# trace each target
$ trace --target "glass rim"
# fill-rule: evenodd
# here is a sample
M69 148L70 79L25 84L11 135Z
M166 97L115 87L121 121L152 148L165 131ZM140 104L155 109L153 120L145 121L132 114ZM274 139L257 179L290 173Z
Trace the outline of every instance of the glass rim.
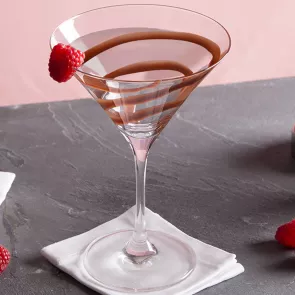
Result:
M223 29L226 34L228 38L229 43L227 48L224 53L219 60L210 66L204 69L197 71L192 74L185 76L168 78L149 80L126 80L114 78L105 78L101 76L88 73L84 71L79 68L76 69L76 71L87 76L107 82L130 83L149 83L157 81L164 82L171 82L178 81L184 79L188 79L193 78L200 74L206 73L212 69L221 62L228 53L230 51L232 42L231 37L227 29L220 23L214 19L206 15L190 9L170 5L158 4L120 4L116 5L112 5L100 7L88 10L73 16L60 23L54 30L51 35L49 41L50 48L52 51L53 47L52 40L56 32L59 28L61 26L68 21L73 20L88 13L110 8L123 7L131 6L135 7L136 6L140 7L141 6L162 7L171 8L188 12L196 14L213 22Z

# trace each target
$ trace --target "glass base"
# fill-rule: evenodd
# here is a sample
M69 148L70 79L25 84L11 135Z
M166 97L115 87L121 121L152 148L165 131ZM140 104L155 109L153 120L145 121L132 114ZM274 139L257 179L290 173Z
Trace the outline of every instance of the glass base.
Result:
M191 247L174 237L165 233L156 231L148 231L148 236L150 241L157 249L157 254L152 256L141 259L139 263L129 256L125 254L124 248L134 232L131 230L117 232L95 240L88 246L85 252L83 261L86 272L94 279L95 283L106 288L124 292L146 292L164 289L172 286L184 280L191 274L195 267L196 262L195 255Z

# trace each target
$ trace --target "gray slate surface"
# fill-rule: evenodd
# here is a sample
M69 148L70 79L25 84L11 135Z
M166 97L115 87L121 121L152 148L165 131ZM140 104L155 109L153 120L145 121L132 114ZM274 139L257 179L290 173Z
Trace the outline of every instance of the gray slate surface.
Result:
M273 237L277 226L293 218L295 214L295 165L290 158L290 131L295 121L295 79L286 79L201 88L194 93L170 123L152 148L148 169L147 206L187 233L213 245L237 254L238 260L246 267L246 272L238 277L204 291L201 295L253 295L286 295L295 293L295 252L285 250L274 242ZM53 266L40 256L40 249L44 246L86 231L119 215L134 204L135 184L132 155L126 142L96 103L90 100L74 101L0 108L0 170L16 172L17 178L5 202L0 208L0 242L12 250L13 258L10 267L0 278L1 295L28 294L72 294L96 294Z

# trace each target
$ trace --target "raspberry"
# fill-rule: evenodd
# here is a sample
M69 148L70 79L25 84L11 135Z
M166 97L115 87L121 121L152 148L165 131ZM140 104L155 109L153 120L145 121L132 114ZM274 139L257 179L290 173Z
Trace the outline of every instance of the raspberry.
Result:
M281 244L286 247L291 248L295 248L295 220L290 221L290 222L280 226L277 230L275 237L276 240Z
M65 45L60 43L53 47L50 57L48 67L49 65L49 72L51 77L56 81L60 83L68 81L74 74L77 68L81 66L84 62L85 54L82 52L74 48L69 45Z
M4 247L0 245L0 274L5 270L9 263L10 259L10 254L8 250Z

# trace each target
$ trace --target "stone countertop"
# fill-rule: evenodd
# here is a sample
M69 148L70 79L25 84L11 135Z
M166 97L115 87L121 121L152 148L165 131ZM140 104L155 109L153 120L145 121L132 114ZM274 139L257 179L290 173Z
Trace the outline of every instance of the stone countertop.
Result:
M245 273L235 278L203 291L204 295L290 295L295 293L295 252L283 249L273 239L277 226L293 218L295 214L295 165L290 158L290 131L295 121L295 78L199 88L182 107L153 146L149 159L147 179L147 206L190 235L212 245L237 254L238 259L245 267ZM126 142L96 103L91 100L74 101L0 108L0 170L16 172L16 179L5 201L0 209L0 241L12 251L13 257L10 266L0 277L1 295L96 294L50 264L39 254L42 247L88 230L121 214L135 203L135 180L132 154Z

